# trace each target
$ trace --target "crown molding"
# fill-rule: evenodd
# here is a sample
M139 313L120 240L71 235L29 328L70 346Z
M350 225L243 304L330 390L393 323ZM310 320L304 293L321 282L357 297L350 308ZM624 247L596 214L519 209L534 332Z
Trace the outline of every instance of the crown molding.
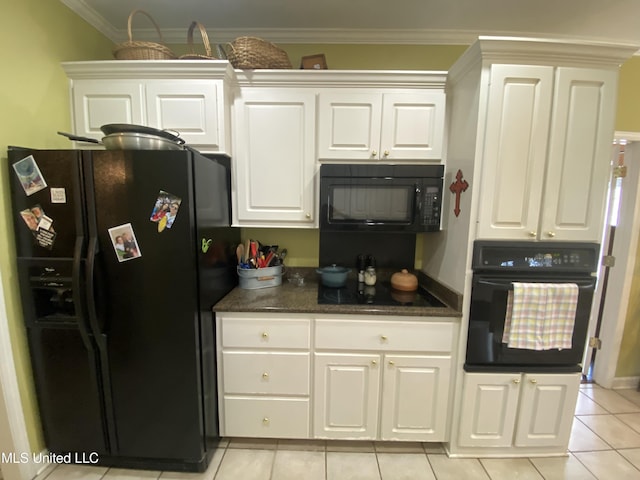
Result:
M549 37L550 33L513 31L465 30L457 29L385 29L375 28L359 29L279 28L209 28L208 35L211 44L223 44L228 43L241 36L255 36L280 44L379 44L408 45L471 45L480 37L489 35L497 37L523 37L544 39ZM59 0L65 5L116 44L129 40L126 28L116 28L83 0ZM182 28L161 29L164 42L170 44L186 44L188 25ZM564 40L621 44L620 39L560 34L553 34L553 39ZM153 28L135 28L135 39L145 41L158 41L158 32ZM634 55L640 55L640 46L637 46Z

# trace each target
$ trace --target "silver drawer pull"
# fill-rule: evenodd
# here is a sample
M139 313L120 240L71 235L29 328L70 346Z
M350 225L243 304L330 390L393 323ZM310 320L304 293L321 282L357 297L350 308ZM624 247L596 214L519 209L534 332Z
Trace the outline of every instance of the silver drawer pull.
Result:
M264 372L262 373L262 377L264 380L268 380L269 378L269 374L268 372Z
M263 425L268 426L270 423L270 419L268 417L264 417L262 421Z

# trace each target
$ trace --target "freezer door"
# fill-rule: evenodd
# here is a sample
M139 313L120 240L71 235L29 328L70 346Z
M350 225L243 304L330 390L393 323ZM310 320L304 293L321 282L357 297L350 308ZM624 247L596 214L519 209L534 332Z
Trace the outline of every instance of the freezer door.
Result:
M92 325L108 377L108 400L117 440L116 452L119 456L199 462L204 455L203 421L201 391L198 287L194 207L192 158L190 152L150 151L96 152L85 167L94 189L87 194L90 238L87 265L88 287L95 300ZM153 215L158 199L167 197L180 206L172 223L162 224L160 216ZM136 246L125 255L115 245L115 238L129 232Z
M100 401L98 372L93 351L86 348L86 342L79 330L75 327L51 326L40 325L27 330L41 419L47 448L52 452L59 453L73 452L86 453L87 457L94 451L101 455L107 453L107 441L102 418Z
M83 236L84 223L83 218L83 199L81 181L80 159L83 153L79 151L69 150L38 150L9 147L8 154L12 204L11 210L16 238L17 257L46 257L73 258L76 239Z

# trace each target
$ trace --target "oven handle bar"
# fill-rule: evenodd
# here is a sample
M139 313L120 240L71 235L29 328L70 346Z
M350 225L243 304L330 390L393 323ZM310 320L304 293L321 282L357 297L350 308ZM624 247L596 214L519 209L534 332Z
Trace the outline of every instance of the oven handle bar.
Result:
M510 290L513 290L513 283L518 282L527 283L527 280L492 280L478 279L477 282L482 285L497 287L509 287ZM574 283L581 287L590 287L594 286L595 282L595 278L591 278L589 279L584 279L576 280L572 279L560 280L562 281L547 279L541 280L534 283Z

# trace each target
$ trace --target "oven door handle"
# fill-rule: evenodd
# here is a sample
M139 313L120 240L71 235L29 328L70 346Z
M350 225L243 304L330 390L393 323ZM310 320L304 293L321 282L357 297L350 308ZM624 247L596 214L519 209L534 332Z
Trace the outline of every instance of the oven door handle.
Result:
M522 282L521 280L492 280L478 279L478 284L485 286L496 287L507 287L511 290L513 290L513 283L516 282L527 283L526 281ZM595 283L595 279L591 278L589 279L584 279L566 280L554 281L549 279L544 281L544 283L574 283L580 288L586 288L593 287Z
M479 281L478 279L478 284L480 284L484 286L501 287L508 287L513 290L513 281L511 280L493 281L480 279Z

